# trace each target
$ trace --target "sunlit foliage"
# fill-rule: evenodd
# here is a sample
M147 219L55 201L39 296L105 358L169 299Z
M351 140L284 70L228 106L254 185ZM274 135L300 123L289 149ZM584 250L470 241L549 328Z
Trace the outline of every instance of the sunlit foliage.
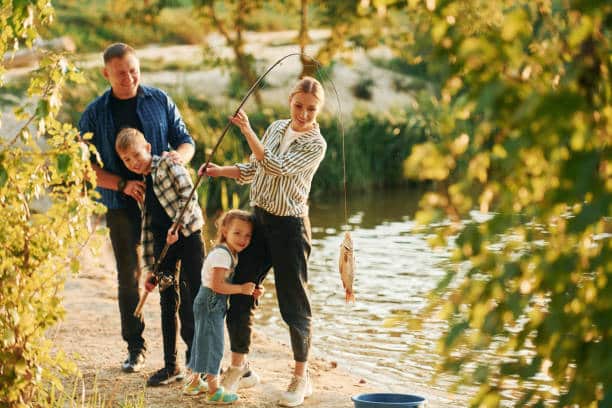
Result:
M76 128L55 119L62 103L61 88L69 82L81 80L81 76L65 56L48 53L41 59L38 69L31 74L27 101L14 112L19 128L10 132L0 127L0 400L0 405L11 407L32 406L32 400L44 401L44 383L59 391L63 388L57 374L70 372L76 367L58 351L53 349L52 341L44 334L65 314L60 300L67 273L80 269L76 256L91 236L93 228L88 222L93 212L100 209L90 199L92 185L86 180L93 180L93 173L89 164L89 153ZM0 53L31 47L39 25L49 23L54 15L48 1L28 2L2 1L0 16Z
M456 267L441 285L429 311L438 310L449 325L439 345L443 360L440 369L456 373L459 383L480 386L471 406L495 407L510 396L517 407L550 405L591 407L612 405L612 260L611 256L612 172L611 153L612 131L610 33L612 6L604 1L409 1L406 10L411 16L416 30L404 36L389 36L388 41L406 60L423 62L443 79L439 93L433 98L441 119L436 126L437 140L415 147L403 166L407 177L435 180L436 190L424 196L417 218L424 223L439 223L431 243L451 246Z

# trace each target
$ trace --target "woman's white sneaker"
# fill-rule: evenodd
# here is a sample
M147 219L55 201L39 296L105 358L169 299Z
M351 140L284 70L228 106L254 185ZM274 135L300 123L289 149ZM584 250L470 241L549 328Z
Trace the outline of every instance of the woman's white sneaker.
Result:
M279 401L279 405L287 407L295 407L303 404L305 398L307 398L311 396L313 392L312 385L308 373L302 377L294 376L286 392L284 392L282 397Z
M259 384L259 377L250 367L248 362L241 367L230 366L224 375L221 384L228 393L236 393L237 389L249 388Z

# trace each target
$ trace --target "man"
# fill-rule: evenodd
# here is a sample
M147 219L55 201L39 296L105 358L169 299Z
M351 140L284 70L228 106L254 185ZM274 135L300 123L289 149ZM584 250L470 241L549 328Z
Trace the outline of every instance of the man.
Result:
M122 365L123 372L138 372L144 367L146 345L143 336L144 320L133 315L140 298L139 290L140 266L138 249L141 236L141 211L139 205L143 205L146 187L142 177L128 170L115 151L115 138L120 129L130 127L140 130L150 144L152 153L160 156L168 154L175 163L187 164L194 155L194 142L188 132L176 106L169 96L159 89L140 85L139 62L132 47L122 43L114 43L103 52L104 64L103 74L110 84L111 88L88 105L79 122L79 129L82 134L90 131L93 135L92 142L98 152L102 162L102 167L93 159L92 165L96 173L98 190L101 195L101 201L108 209L106 219L117 267L119 308L121 316L121 330L123 339L127 342L128 356ZM181 306L179 313L191 322L191 327L181 327L181 335L190 346L193 335L193 312ZM151 385L158 385L177 378L167 378L167 373L153 373ZM167 325L177 333L176 316L161 316L168 319ZM196 295L181 287L180 297ZM178 286L172 286L168 289L176 292L175 299L179 301Z

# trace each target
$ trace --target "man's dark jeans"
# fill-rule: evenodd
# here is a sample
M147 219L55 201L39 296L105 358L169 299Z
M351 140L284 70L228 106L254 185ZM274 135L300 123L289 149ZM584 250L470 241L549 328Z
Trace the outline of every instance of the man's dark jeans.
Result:
M247 282L261 283L272 266L273 266L277 296L282 317L289 327L291 342L295 361L302 362L307 361L311 340L311 309L307 287L307 264L311 249L310 226L308 217L275 216L255 206L254 215L254 230L250 245L240 255L233 280L236 284ZM251 330L255 304L252 296L238 295L231 295L227 318L227 323L232 352L244 354L248 353L251 339Z
M194 333L194 327L193 302L197 295L201 284L201 274L205 253L201 232L197 231L185 238L181 233L177 242L170 246L159 268L161 272L175 276L174 284L160 292L161 320L164 354L164 360L166 368L174 368L177 364L177 341L178 322L180 318L180 335L187 346L186 355L186 363L189 362ZM154 244L154 253L156 260L165 245L167 231L157 231L153 228ZM179 260L181 264L178 283L176 279L176 266Z
M106 222L110 232L110 237L116 262L118 285L118 297L121 320L121 335L128 345L128 350L131 354L145 351L146 347L145 341L142 335L145 327L143 317L138 318L133 315L140 298L139 285L141 271L139 257L139 248L141 233L141 212L135 202L122 209L109 209L106 215Z

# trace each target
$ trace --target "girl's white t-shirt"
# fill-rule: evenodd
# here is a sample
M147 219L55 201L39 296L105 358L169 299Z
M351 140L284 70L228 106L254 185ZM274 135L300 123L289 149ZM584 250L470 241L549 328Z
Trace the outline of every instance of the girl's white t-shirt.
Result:
M213 268L223 268L227 270L226 274L223 278L227 279L232 271L231 272L232 262L232 257L229 251L225 249L216 247L206 257L202 270L202 286L212 288Z
M288 149L291 143L301 136L308 132L298 132L292 129L290 124L287 128L285 133L280 143L279 152L281 154L285 153Z

